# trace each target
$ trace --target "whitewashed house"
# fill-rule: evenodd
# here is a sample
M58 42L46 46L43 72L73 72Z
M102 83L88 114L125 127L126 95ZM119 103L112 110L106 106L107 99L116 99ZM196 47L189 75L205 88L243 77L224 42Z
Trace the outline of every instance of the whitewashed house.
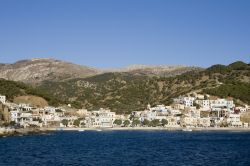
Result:
M4 105L6 102L6 96L0 95L0 103L1 101Z
M116 116L115 112L110 112L112 111L101 108L100 110L96 111L92 111L92 115L87 117L86 118L86 125L87 127L100 128L109 128L113 127L113 123L115 120L115 116Z
M233 100L219 99L212 100L214 99L210 100L210 104L212 108L226 108L231 109L235 106Z
M20 116L20 112L17 110L11 110L10 113L10 117L11 121L14 121L15 123L19 123Z
M182 104L186 107L190 107L194 105L193 104L195 99L194 97L186 97L180 96L179 98L175 98L174 101L175 104Z
M142 112L141 111L140 120L143 121L146 119L150 121L154 120L154 118L155 120L157 116L157 112L155 111L146 110Z
M240 120L240 114L230 114L228 118L227 119L227 124L228 122L230 126L233 127L242 127L243 124L242 123Z
M196 102L195 100L196 104L200 105L202 108L210 108L210 100L196 100Z
M18 106L20 110L25 111L30 111L34 108L32 107L28 104L20 103Z

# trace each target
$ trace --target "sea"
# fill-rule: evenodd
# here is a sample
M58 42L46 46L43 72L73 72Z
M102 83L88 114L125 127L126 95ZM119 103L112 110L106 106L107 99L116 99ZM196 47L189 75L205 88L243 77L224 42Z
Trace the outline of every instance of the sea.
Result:
M37 135L17 136L0 138L0 166L211 166L250 166L250 132L194 132L172 131L86 131L82 132L74 131L60 131L52 133Z

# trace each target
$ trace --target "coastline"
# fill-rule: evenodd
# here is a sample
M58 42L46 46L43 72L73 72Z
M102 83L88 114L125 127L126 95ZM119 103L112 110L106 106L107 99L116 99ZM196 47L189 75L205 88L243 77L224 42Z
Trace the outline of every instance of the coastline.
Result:
M185 128L178 127L174 128L153 127L123 127L105 128L71 128L67 127L69 128L45 128L49 131L137 131L135 130L142 131L181 131ZM250 132L250 128L234 128L230 127L216 128L212 127L210 128L190 128L193 132L204 131L233 131L246 132Z
M18 136L30 135L37 134L46 134L53 131L50 130L47 130L43 128L26 128L18 129L0 128L0 138L3 137Z
M172 128L154 127L124 127L104 128L72 128L68 127L60 128L54 128L50 127L52 128L35 128L15 129L5 129L1 128L0 131L0 139L1 137L20 136L38 134L45 134L58 131L66 131L64 132L71 131L77 131L81 132L88 131L181 131L186 132L182 130L185 128L179 128L181 127L176 128ZM226 127L216 128L213 127L209 128L189 128L193 130L188 132L204 132L208 131L219 132L250 132L250 128L238 128Z

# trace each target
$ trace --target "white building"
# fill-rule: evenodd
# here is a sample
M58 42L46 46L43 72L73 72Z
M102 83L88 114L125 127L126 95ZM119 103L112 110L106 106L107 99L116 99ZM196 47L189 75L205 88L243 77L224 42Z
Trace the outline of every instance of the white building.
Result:
M233 100L219 99L215 99L217 100L210 100L210 104L212 108L225 108L232 109L234 107L234 103Z
M18 105L19 108L24 111L30 111L34 108L32 107L28 104L27 104L22 103Z
M157 112L155 111L146 110L142 112L141 112L140 116L140 120L143 121L146 119L150 121L154 120L154 118L155 120L157 116Z
M227 124L228 122L230 126L235 127L242 127L242 122L240 120L240 114L230 114L228 118L227 119Z
M115 120L115 116L116 116L115 112L111 112L110 110L103 109L101 108L100 110L96 111L92 111L92 115L87 117L86 118L86 125L87 127L102 128L108 128L113 127L113 123Z
M203 108L210 108L210 100L196 100L196 103L202 107Z
M29 126L32 121L33 121L32 114L30 113L26 113L22 112L21 114L20 112L20 122L19 120L20 125L25 127Z
M12 110L14 111L10 111L10 117L11 121L15 121L13 122L17 123L19 122L20 115L20 112L16 110Z
M195 99L194 97L186 97L180 96L179 98L175 98L174 101L174 103L178 104L182 104L186 107L190 107L194 105L193 104Z
M4 105L6 102L6 96L4 96L0 95L0 103L1 101Z

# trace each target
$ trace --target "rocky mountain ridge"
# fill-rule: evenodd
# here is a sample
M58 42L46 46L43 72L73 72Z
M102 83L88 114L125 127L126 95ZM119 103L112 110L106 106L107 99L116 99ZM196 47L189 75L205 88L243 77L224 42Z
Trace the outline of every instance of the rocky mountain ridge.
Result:
M85 77L95 75L100 73L100 71L96 69L84 66L82 66L58 60L47 58L34 58L36 59L26 60L22 60L17 62L13 64L1 64L0 67L0 78L3 78L8 80L19 81L26 83L33 84L39 83L46 80L51 80L56 81L73 78Z
M12 64L0 64L0 78L8 80L19 81L30 84L38 84L44 81L59 81L77 78L84 78L100 74L107 73L128 73L132 75L136 75L157 76L166 77L178 75L182 74L189 71L197 70L201 70L201 68L178 65L173 66L163 65L132 65L125 68L117 69L113 69L105 70L83 66L67 62L53 59L49 58L36 58L29 60L22 60Z

